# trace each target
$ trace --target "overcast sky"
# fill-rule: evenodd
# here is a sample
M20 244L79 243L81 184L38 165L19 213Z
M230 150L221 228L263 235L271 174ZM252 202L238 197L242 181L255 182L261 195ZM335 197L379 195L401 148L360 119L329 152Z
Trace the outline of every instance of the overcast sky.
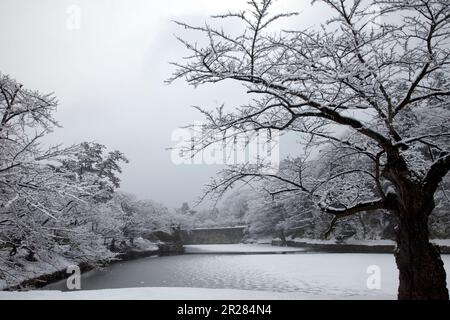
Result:
M163 84L173 71L168 62L179 60L186 52L172 34L185 32L170 21L174 19L199 24L204 23L210 15L243 9L247 0L168 0L160 1L138 0L71 0L0 0L0 71L11 76L31 89L55 93L60 103L56 117L64 128L55 131L51 138L53 142L69 144L85 141L95 141L125 152L131 163L125 166L122 177L122 190L134 193L142 198L150 198L178 208L182 202L192 202L200 193L201 188L220 167L209 165L176 165L172 163L170 152L165 149L175 143L171 141L171 133L178 127L203 119L191 106L195 105L215 107L223 103L231 107L245 102L244 87L228 84L195 89L180 81L170 85ZM289 25L299 27L309 27L320 21L324 8L316 5L311 8L309 0L278 0L275 10L300 11L301 15L290 20ZM295 151L295 144L281 142L282 155ZM80 29L74 28L72 17L76 8L80 8ZM187 35L195 39L196 35Z

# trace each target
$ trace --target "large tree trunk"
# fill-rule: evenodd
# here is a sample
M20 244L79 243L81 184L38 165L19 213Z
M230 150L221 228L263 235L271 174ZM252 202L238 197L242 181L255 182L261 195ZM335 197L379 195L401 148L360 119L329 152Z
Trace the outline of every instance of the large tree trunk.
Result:
M434 208L434 204L433 200L429 201L418 199L419 195L417 193L415 198L408 202L413 202L399 213L399 224L397 236L397 248L395 255L397 266L399 270L399 278L400 282L398 295L398 299L403 300L445 299L449 300L449 294L446 285L446 275L443 263L441 259L438 247L432 245L429 241L428 222L428 218Z

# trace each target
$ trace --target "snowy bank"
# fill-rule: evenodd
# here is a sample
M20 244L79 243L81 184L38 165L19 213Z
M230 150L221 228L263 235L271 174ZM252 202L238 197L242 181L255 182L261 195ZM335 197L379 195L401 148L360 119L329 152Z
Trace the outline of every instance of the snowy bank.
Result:
M328 300L341 299L369 299L374 297L363 296L341 297L322 295L310 295L304 293L290 292L278 292L247 290L219 289L193 288L167 287L149 287L145 288L134 288L114 289L92 290L65 292L57 291L39 291L17 292L0 292L0 300L102 300L315 300L324 299ZM380 299L395 299L395 296L387 295Z
M333 239L328 240L318 239L301 238L297 238L292 240L288 240L288 241L296 243L319 244L328 244L332 245L339 244L360 245L369 246L392 245L393 246L395 245L395 241L389 240L366 240L348 239L344 241L337 241Z
M17 255L12 258L7 251L0 251L0 290L26 288L38 288L50 283L66 278L69 275L65 272L69 266L78 265L82 272L90 270L100 266L106 266L117 261L126 261L156 255L160 253L158 244L139 238L135 240L134 246L127 249L126 251L114 253L108 250L106 247L98 246L97 249L102 251L95 252L99 258L94 262L83 257L68 257L67 252L70 252L70 247L64 248L66 251L62 251L63 246L60 247L60 251L52 252L39 252L36 256L36 261L28 261L26 258L26 252L20 249ZM92 253L87 252L86 255L92 255Z
M222 244L216 245L210 244L212 245L185 245L185 252L189 254L206 254L210 253L235 254L244 254L248 253L259 254L267 253L268 254L272 254L290 252L302 252L305 250L301 248L285 247L279 247L270 245L252 244Z
M333 253L393 253L396 245L395 241L389 240L364 240L348 239L343 241L339 241L332 239L328 240L301 238L292 239L286 240L285 245L289 247L302 248L307 251L313 251ZM439 246L442 254L450 254L450 239L438 239L430 241ZM282 240L276 237L272 242L272 246L282 246L283 244Z

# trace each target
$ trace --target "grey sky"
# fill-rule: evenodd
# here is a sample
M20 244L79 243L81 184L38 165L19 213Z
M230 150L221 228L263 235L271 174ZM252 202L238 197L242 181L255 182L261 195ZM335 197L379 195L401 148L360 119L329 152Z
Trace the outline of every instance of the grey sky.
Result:
M49 0L0 0L0 71L13 77L29 88L47 92L55 92L60 102L57 117L63 127L52 134L51 141L69 144L84 141L96 141L124 152L132 162L123 168L122 189L136 194L141 197L163 202L170 206L179 206L183 201L192 202L200 193L200 189L219 168L218 166L196 165L174 165L166 148L172 145L171 133L178 127L203 118L190 105L217 106L224 102L231 106L245 102L244 89L237 85L228 84L194 89L179 81L169 86L164 83L174 69L167 62L178 60L186 53L172 34L185 32L170 21L175 19L201 24L212 14L239 10L245 7L246 0L167 0L163 1L129 0L85 0L81 1ZM319 6L310 7L310 1L292 0L279 0L276 5L280 9L303 12L289 23L294 27L311 26L319 20L323 7ZM68 9L72 5L77 5L81 10L80 29L73 30L67 29ZM291 143L281 144L282 154L290 153L295 146Z

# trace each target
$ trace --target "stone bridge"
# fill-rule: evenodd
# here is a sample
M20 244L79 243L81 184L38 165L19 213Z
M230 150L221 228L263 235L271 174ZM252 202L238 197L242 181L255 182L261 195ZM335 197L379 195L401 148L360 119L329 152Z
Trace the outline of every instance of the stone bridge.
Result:
M198 228L190 230L181 230L181 239L183 243L187 245L196 244L233 244L240 243L244 237L246 226L238 226L234 227L228 227L206 228Z

